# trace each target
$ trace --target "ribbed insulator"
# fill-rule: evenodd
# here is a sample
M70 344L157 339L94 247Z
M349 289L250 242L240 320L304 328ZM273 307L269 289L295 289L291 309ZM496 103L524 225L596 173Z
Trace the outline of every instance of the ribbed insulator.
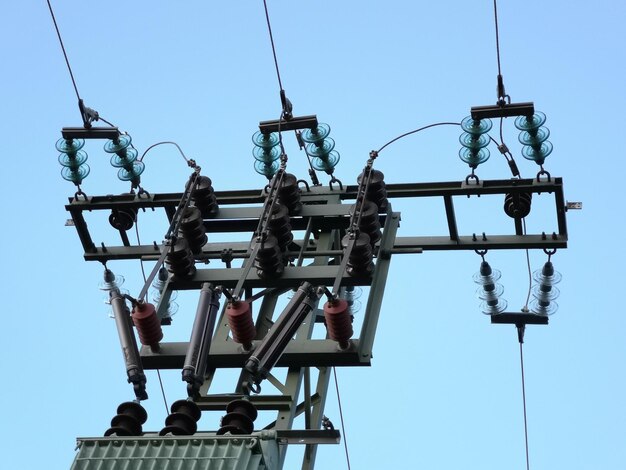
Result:
M133 208L124 208L122 209L113 209L109 217L109 222L112 227L118 230L125 231L129 230L133 227L134 223L137 219L137 209Z
M381 171L375 170L371 170L371 176L365 197L368 200L376 204L379 212L386 212L388 203L387 196L386 185L384 179L384 175ZM360 184L363 177L363 172L357 177L357 182Z
M252 341L256 336L256 329L252 317L250 305L247 301L237 301L227 304L226 313L234 342L236 342L243 345L246 350L250 349L252 345Z
M147 412L138 402L124 402L118 406L116 415L111 421L111 427L105 432L104 436L109 436L113 435L122 436L140 436L142 433L142 425L147 421Z
M280 203L276 203L273 207L271 216L268 225L269 232L276 237L280 249L283 253L292 241L293 237L290 221L288 209L286 206Z
M370 238L370 242L373 247L381 239L382 235L380 221L378 214L378 208L376 204L370 201L365 200L362 205L362 209L359 224L359 229L362 233L366 233ZM351 206L350 211L350 215L353 215L356 209L356 204Z
M296 176L292 174L286 173L283 176L282 183L277 192L278 193L278 197L281 203L287 206L290 215L297 213L301 210L302 205L300 201L301 192L297 182Z
M187 240L189 247L193 254L197 254L201 253L203 247L207 242L206 230L205 229L201 212L197 207L190 206L185 209L182 215L180 227L180 234Z
M141 344L149 346L154 350L158 350L158 344L163 337L163 334L160 321L156 313L156 309L154 305L150 303L139 303L132 309L132 319L138 333Z
M205 176L198 176L195 186L192 192L192 200L194 201L194 205L200 210L204 218L209 218L216 214L219 210L219 209L211 179Z
M257 264L257 273L260 278L270 278L280 276L283 272L284 268L279 244L277 239L274 235L270 234L266 236L264 241L259 242L260 246L255 259Z
M186 238L178 238L175 243L171 246L166 258L166 262L168 266L168 270L176 276L185 277L189 277L196 273L195 264L193 256Z
M324 305L324 315L326 322L327 331L330 338L338 342L340 349L347 349L350 345L349 341L353 334L352 321L350 313L349 305L347 301L339 298L328 302Z
M512 218L523 218L529 215L531 209L532 197L532 193L519 193L516 195L510 193L505 195L504 209L505 213Z
M373 263L372 265L373 254L369 236L364 233L360 233L357 238L350 253L346 271L352 276L367 276L371 274L373 270ZM342 245L345 249L348 246L350 239L349 233L342 240Z
M254 422L258 415L256 408L249 400L234 400L229 403L226 408L227 414L221 418L221 426L216 435L222 435L229 433L235 435L250 434L254 431Z
M174 435L193 435L197 430L197 422L201 416L201 411L198 405L194 402L190 400L178 400L171 405L171 414L166 417L165 424L166 425L159 433L160 436L165 436L169 434Z

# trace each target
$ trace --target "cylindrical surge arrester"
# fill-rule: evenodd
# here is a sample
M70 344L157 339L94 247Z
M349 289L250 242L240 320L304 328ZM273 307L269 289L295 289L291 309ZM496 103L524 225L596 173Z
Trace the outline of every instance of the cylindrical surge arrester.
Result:
M113 311L121 347L126 367L128 382L133 384L135 394L138 400L144 400L148 398L146 390L146 377L144 373L139 352L134 334L133 333L131 316L124 299L117 288L110 291L111 299L111 304Z
M211 338L212 333L214 329L219 307L220 292L214 289L210 283L204 283L201 290L194 323L182 373L182 380L188 383L187 389L189 397L195 397L204 381L206 370Z

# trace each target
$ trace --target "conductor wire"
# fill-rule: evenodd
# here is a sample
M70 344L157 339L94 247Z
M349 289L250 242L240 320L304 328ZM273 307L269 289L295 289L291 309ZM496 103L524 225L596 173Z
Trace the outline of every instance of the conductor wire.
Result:
M495 29L496 41L497 63L498 71L498 75L501 75L500 49L499 40L498 15L497 12L497 0L493 0L494 12Z
M59 41L67 66L74 89L78 100L81 100L75 79L73 73L63 41L60 32L55 16L50 0L47 0L47 3L54 25Z
M274 62L280 91L284 91L283 88L279 68L276 51L270 20L267 4L266 0L263 0L265 15L271 44Z
M522 389L523 405L524 427L525 443L526 465L526 469L529 470L530 469L529 462L529 449L528 440L527 417L526 403L525 386L524 368L523 353L523 341L520 341L519 344L520 354L521 376Z

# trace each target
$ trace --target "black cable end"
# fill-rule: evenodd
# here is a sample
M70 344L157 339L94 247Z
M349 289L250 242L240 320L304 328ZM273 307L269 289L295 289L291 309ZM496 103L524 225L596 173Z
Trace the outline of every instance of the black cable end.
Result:
M525 343L524 342L525 324L516 324L518 339L519 343L521 344Z

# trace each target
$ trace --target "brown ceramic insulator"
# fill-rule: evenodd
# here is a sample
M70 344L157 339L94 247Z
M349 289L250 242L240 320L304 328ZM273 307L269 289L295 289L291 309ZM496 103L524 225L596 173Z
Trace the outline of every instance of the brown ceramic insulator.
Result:
M360 233L356 239L349 257L346 270L350 276L369 276L373 270L373 254L369 236L365 233ZM350 236L348 233L342 240L342 245L345 249L350 241Z
M289 212L286 206L280 203L276 203L273 207L272 211L272 215L268 223L268 228L271 234L276 237L281 251L284 252L292 241L293 239L292 229L290 223Z
M378 207L373 202L366 200L363 201L361 215L359 221L359 230L363 233L368 234L372 248L381 239L382 235L380 221L378 214ZM351 206L350 212L351 216L355 212L356 204Z
M115 435L120 436L138 436L142 434L142 425L147 421L147 412L139 403L133 402L126 402L119 405L117 409L117 413L111 421L111 427L105 432L105 436Z
M196 207L199 208L204 218L208 218L214 216L219 210L211 179L205 176L199 176L196 180L195 188L192 191L192 199Z
M140 342L144 345L150 346L153 349L158 349L158 344L163 337L163 334L160 320L157 315L155 306L150 303L138 303L133 309L131 315L139 336Z
M257 273L260 278L271 278L280 276L284 269L282 257L279 244L277 238L271 234L266 237L264 241L259 242L260 246L255 259L257 264Z
M532 193L519 193L517 196L510 193L505 195L504 210L507 215L512 218L523 218L529 215L531 209L532 197Z
M365 198L375 203L378 207L379 212L386 212L388 204L386 186L384 180L384 175L381 171L375 170L371 170L371 175ZM357 177L357 182L360 184L363 177L363 172Z
M302 206L300 199L301 193L298 185L296 176L292 174L286 173L283 176L282 183L277 192L278 193L278 197L281 203L287 206L290 215L292 215L299 212Z
M255 406L247 400L234 400L229 403L226 408L227 414L222 417L220 429L217 431L217 435L222 435L227 433L236 434L250 434L253 432L254 428L253 422L256 420L258 413Z
M187 277L192 276L195 272L195 267L193 255L190 249L187 241L183 238L178 238L174 244L170 248L166 258L166 262L168 266L168 270L175 275L182 277Z
M256 329L253 320L249 302L237 301L227 304L226 313L234 342L236 342L243 345L246 349L250 349L253 340L256 336Z
M201 212L197 207L190 206L185 209L182 215L180 227L180 233L187 241L190 249L192 253L197 254L201 253L203 247L207 242L206 230L205 229Z
M350 345L349 341L353 334L352 319L350 314L348 302L344 299L336 299L325 303L323 308L328 334L330 338L338 342L341 349L347 349Z

